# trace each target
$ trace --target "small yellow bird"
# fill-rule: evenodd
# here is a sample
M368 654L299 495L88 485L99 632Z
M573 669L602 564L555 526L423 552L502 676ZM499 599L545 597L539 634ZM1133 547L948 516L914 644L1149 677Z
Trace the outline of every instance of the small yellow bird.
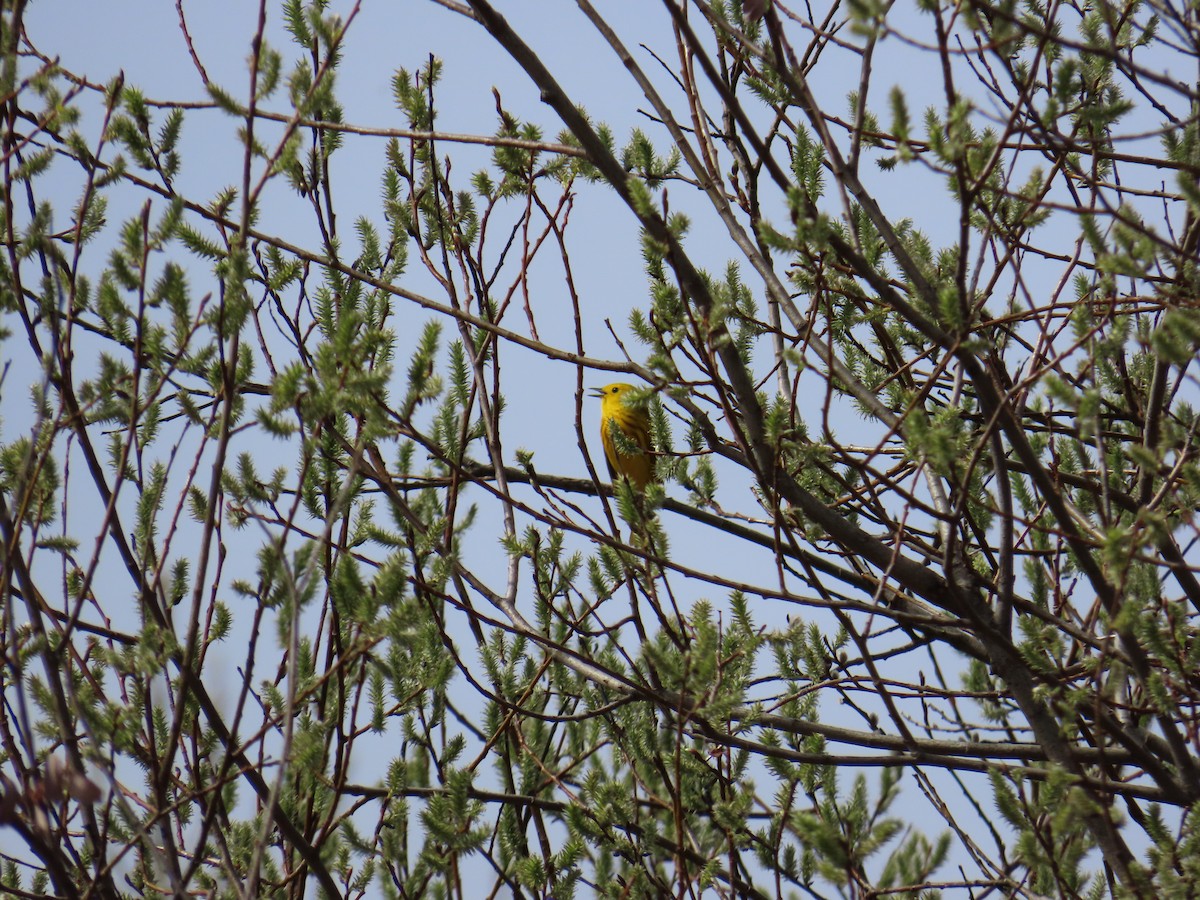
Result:
M593 395L602 399L601 414L601 436L610 475L614 480L619 474L627 477L636 489L642 491L654 477L654 459L651 454L650 419L644 405L631 403L629 395L636 390L632 384L616 383L592 389ZM638 451L622 453L618 448L614 435L614 427L618 428L627 440L621 443L633 445Z

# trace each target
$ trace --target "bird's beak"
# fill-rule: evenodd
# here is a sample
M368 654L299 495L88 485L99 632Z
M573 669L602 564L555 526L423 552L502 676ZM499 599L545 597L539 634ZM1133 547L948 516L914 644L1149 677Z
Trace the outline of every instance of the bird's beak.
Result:
M604 388L596 387L589 389L590 395L597 398L604 398L605 394Z

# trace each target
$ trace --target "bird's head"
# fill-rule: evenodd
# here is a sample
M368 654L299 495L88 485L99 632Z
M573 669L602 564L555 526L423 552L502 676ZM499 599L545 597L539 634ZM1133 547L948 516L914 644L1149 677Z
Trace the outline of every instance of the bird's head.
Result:
M603 402L603 408L609 408L625 404L630 394L636 390L633 385L625 383L615 383L600 387L591 389L592 396L600 398Z

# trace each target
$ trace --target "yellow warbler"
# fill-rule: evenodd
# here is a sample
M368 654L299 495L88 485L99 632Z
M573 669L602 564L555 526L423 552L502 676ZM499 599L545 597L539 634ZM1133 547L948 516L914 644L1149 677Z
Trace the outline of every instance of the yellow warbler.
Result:
M614 479L619 475L626 476L638 490L642 490L654 477L654 460L651 454L650 419L643 405L630 403L630 396L636 389L632 384L614 383L601 388L593 388L593 395L602 399L601 414L601 436L610 475ZM627 440L620 443L638 448L635 452L622 452L613 433L617 427Z

